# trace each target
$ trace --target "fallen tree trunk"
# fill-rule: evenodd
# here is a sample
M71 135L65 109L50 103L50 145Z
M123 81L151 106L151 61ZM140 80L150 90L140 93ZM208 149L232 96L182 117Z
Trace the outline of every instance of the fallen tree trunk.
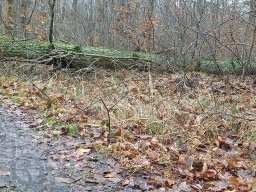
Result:
M83 48L79 46L75 45L66 44L60 43L55 45L55 49L51 49L51 43L32 40L26 40L28 41L20 40L12 40L4 36L0 36L0 50L1 56L6 57L15 57L25 59L31 62L47 64L52 64L52 61L57 59L57 60L61 65L63 67L71 66L80 68L85 67L89 65L98 65L106 67L112 67L118 65L122 67L126 66L131 67L134 65L144 65L146 62L153 63L153 59L147 58L147 54L140 53L124 52L99 48Z

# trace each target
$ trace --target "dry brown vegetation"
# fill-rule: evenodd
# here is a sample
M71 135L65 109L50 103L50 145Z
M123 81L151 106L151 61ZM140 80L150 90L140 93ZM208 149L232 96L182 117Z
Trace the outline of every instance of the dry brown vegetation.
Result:
M38 66L16 62L1 64L0 93L9 98L20 108L33 117L32 126L39 126L38 132L44 132L48 137L57 138L72 135L83 139L90 138L94 140L93 149L97 151L110 151L120 164L132 174L139 172L153 176L147 178L147 183L158 189L163 188L181 189L185 191L196 190L200 191L206 190L221 191L225 190L248 191L256 188L255 172L256 166L255 148L256 134L256 85L252 77L247 77L243 82L238 76L230 76L220 77L197 73L187 74L187 79L181 74L161 74L147 72L122 70L110 71L98 69L73 71L63 69L54 73L50 72L49 66ZM122 184L128 186L130 181L128 177Z

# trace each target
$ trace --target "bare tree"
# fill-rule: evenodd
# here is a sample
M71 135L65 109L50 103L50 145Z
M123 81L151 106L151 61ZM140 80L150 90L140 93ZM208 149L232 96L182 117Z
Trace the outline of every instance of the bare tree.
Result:
M250 64L256 59L256 54L254 46L255 4L255 0L190 0L151 0L147 1L143 0L74 0L70 1L66 0L58 1L48 0L50 1L36 0L32 7L29 1L22 0L18 3L14 5L14 0L4 0L3 3L2 15L4 22L5 33L19 38L21 33L23 37L37 38L44 41L47 37L45 34L49 34L48 38L52 42L53 34L53 19L55 17L54 38L57 41L63 41L76 44L88 46L99 46L131 51L150 51L164 55L161 58L171 65L179 65L184 68L188 69L193 65L202 61L212 61L216 67L222 61L231 61L243 66ZM55 13L51 6L51 12L48 17L48 10L49 6L46 2L54 3ZM26 26L28 20L32 20L30 24Z
M29 4L28 0L22 0L21 3L21 11L20 15L21 25L22 35L25 40L27 36L26 24L27 25L28 9L28 2Z
M72 12L75 16L77 14L78 10L78 0L73 0L72 5Z
M54 49L53 38L53 33L54 21L55 13L54 11L56 0L48 0L48 3L50 7L50 19L49 34L49 41L51 45L51 48Z
M14 0L4 0L3 4L3 8L2 10L3 14L4 30L5 28L4 33L9 36L13 36L14 28Z

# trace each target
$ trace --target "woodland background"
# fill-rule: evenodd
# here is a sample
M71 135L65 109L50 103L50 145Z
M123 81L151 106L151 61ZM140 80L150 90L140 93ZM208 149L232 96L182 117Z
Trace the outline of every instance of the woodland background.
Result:
M57 0L55 6L54 42L62 42L86 46L102 47L130 51L134 51L149 52L161 55L164 62L173 65L179 65L185 68L189 67L200 61L212 60L215 64L219 61L233 61L244 67L248 66L251 61L255 59L255 50L254 50L256 27L255 14L255 1L251 0L153 0L76 0L70 1L66 0ZM13 37L21 39L31 39L48 40L50 16L49 18L49 4L53 1L37 0L1 0L0 5L2 11L2 15L0 20L1 32Z
M50 155L53 170L59 167L55 163L74 161L74 173L79 175L75 180L69 175L64 175L54 181L87 187L93 184L93 191L107 191L106 188L131 191L235 191L244 192L256 190L256 103L255 99L256 93L256 52L255 48L256 34L256 0L1 0L0 5L1 10L0 26L0 107L4 109L17 109L33 119L28 123L37 135L49 138L49 145L55 141L61 141L68 145L64 150L58 150ZM82 63L82 68L54 68L54 64L59 63L63 65L64 61ZM107 166L110 170L94 167L90 172L86 172L87 165L93 165L92 161ZM64 140L71 137L76 141L83 141L76 144ZM156 72L152 66L166 66ZM95 63L106 65L109 67L98 67ZM97 160L94 155L102 155ZM81 61L87 61L86 65Z

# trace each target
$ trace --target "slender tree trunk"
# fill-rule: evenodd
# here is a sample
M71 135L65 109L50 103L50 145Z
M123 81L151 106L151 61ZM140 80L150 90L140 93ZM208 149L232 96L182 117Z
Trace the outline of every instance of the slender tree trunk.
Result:
M55 13L54 11L56 0L50 0L48 1L50 8L50 19L49 34L49 38L48 36L49 40L50 44L51 44L51 48L54 49L53 40L53 36L54 20Z
M252 55L254 47L254 46L256 39L256 17L255 10L256 12L254 5L253 7L253 16L252 20L253 19L252 21L254 25L253 34L250 47L248 57L246 63L243 67L242 79L244 80L245 76L245 68L249 69L247 68L249 68ZM252 1L251 3L253 3Z
M72 5L72 11L73 15L76 15L78 10L78 0L73 0Z
M27 20L28 2L29 4L28 0L22 0L21 3L21 12L20 17L21 21L22 35L25 40L27 37L27 29L26 31Z
M101 34L102 16L102 11L101 0L95 0L95 20L96 18L95 23L96 21L95 28L95 34L96 40L95 38L94 43L97 43L94 45L99 46L100 42Z
M2 8L3 12L4 29L4 33L8 36L12 37L13 36L14 24L14 0L4 0L3 9Z
M154 36L154 25L152 19L153 21L154 14L154 10L155 0L150 0L147 8L146 18L145 20L147 23L145 27L146 44L146 49L147 51L151 51L151 49L154 45L152 47L152 40Z
M250 0L249 4L250 6L250 11L251 11L249 15L249 20L250 22L254 22L255 12L255 7L256 5L255 0Z
M67 5L66 0L64 0L62 6L62 19L64 20L66 13L66 3Z

